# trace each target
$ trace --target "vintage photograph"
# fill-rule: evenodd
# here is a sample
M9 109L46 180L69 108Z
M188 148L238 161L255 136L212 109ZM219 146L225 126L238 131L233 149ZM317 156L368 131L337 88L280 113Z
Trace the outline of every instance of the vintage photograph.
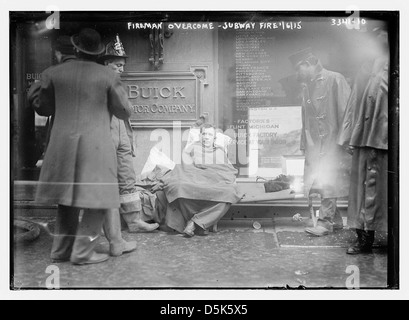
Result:
M399 75L400 11L62 11L9 11L10 163L10 290L55 289L324 289L399 289Z

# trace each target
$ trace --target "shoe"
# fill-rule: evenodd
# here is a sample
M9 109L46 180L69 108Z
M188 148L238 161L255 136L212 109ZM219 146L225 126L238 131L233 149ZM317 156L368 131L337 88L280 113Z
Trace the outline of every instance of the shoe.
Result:
M358 244L354 244L356 245L353 245L348 248L346 253L352 255L367 253L372 253L372 246L365 246Z
M197 232L196 235L201 236L208 236L210 232L209 231L208 229L203 229L199 228L198 230L197 228Z
M372 253L372 248L374 241L374 231L366 231L358 229L356 229L357 237L356 241L348 248L346 253L352 255L368 253Z
M137 245L136 241L130 241L128 242L124 240L123 239L122 243L116 244L110 244L110 255L113 256L119 256L123 254L131 252L137 249Z
M87 260L82 261L80 260L78 261L74 259L71 259L71 261L74 265L78 265L95 264L100 263L105 261L108 260L109 256L110 255L104 254L99 254L94 252L91 257Z
M305 232L319 237L320 236L324 236L329 234L329 230L323 227L324 226L317 225L316 227L308 228L305 229Z
M183 233L189 237L192 237L196 234L194 234L195 226L194 222L191 220L189 220L184 230L183 229Z
M151 232L159 228L159 224L158 223L154 223L150 224L145 222L141 220L138 221L132 224L128 225L129 231L131 233L146 233Z
M334 223L325 219L318 219L317 224L317 226L321 226L325 228L331 233L336 231L337 230L341 230L343 229L343 225L341 224Z
M142 233L151 232L159 228L159 224L158 223L154 223L150 224L144 221L141 216L141 212L139 211L137 212L123 213L121 214L127 225L130 233Z
M334 227L334 224L324 219L318 219L318 220L315 227L309 227L305 229L306 232L316 236L323 236L328 235L328 234L333 232L334 230L333 225Z
M132 252L136 250L137 248L137 242L135 241L125 241L124 239L123 250L123 254Z

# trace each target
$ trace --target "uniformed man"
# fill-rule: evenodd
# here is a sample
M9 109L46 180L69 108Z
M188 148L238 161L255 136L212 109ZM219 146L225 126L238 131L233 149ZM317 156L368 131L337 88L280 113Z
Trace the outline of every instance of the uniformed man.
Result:
M297 79L302 85L302 132L300 149L305 153L304 181L305 195L309 198L313 193L321 195L320 218L314 227L305 229L308 233L318 236L323 236L334 230L343 228L343 221L337 206L337 198L348 196L351 156L342 147L337 144L337 137L341 126L344 113L350 93L350 89L343 75L325 69L318 58L312 53L311 49L307 48L290 56L290 60L295 71Z
M159 224L155 223L149 224L142 219L142 208L139 193L136 189L136 175L133 164L133 155L135 157L133 131L129 120L124 121L113 116L111 123L111 130L112 136L117 153L119 190L121 205L119 211L126 223L130 232L151 232L158 228ZM128 57L125 52L123 45L118 35L116 35L115 39L107 44L104 53L99 61L118 74L123 73L125 64ZM115 215L115 224L119 223L120 220L118 212Z

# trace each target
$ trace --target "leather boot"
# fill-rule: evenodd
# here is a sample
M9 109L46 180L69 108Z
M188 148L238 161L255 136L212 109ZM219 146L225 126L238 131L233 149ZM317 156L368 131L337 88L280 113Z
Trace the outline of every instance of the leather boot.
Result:
M110 256L119 256L125 253L131 252L135 250L137 246L136 241L132 241L128 242L122 238L121 229L120 217L118 209L111 209L106 215L103 227L104 232L105 236L109 242L110 250Z
M375 237L375 231L373 230L367 230L369 231L365 231L364 236L364 240L365 246L370 247L372 250L373 243L374 245Z
M127 224L129 229L129 232L133 233L144 232L151 232L158 228L160 224L156 223L152 223L152 224L147 223L141 219L141 213L142 212L138 211L136 212L122 213L122 216Z
M372 251L372 246L374 242L374 231L365 231L360 229L356 229L357 237L356 241L347 249L347 254L356 255L354 254L371 253Z

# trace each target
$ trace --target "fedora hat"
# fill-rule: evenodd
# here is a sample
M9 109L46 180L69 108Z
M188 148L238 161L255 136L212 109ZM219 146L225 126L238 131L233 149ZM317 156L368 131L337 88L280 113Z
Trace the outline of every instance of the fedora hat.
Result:
M99 55L104 52L105 48L101 40L101 36L96 30L89 28L84 28L78 34L71 36L71 42L75 48L84 53L91 55Z

